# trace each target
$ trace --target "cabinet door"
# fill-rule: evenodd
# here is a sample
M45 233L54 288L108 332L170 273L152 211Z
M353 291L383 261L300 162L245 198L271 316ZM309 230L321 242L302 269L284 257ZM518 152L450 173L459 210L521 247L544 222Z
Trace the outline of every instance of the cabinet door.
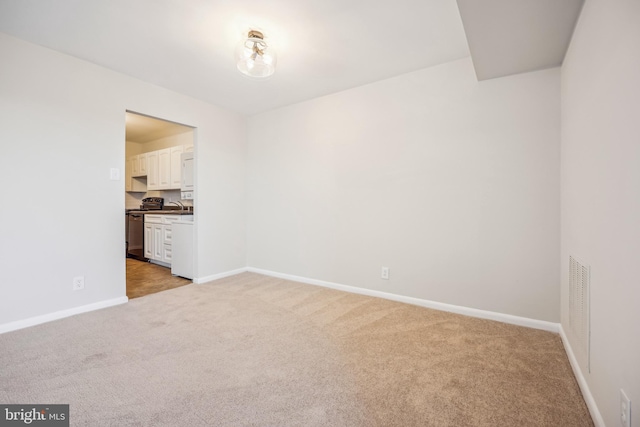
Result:
M138 160L139 170L140 172L140 176L146 176L147 174L147 153L144 153L139 155Z
M144 256L149 259L153 259L153 250L154 246L153 231L153 224L145 224L144 229Z
M131 157L132 171L131 177L137 177L141 175L140 172L140 168L139 155L138 155Z
M170 185L171 189L181 189L181 155L183 152L183 147L181 144L180 146L170 147L170 172L171 178Z
M132 160L131 158L127 158L125 164L125 191L131 191L132 189L132 176L131 172L132 164Z
M147 168L147 190L157 190L160 188L159 181L159 175L158 166L159 168L158 159L158 151L153 151L146 154Z
M158 152L158 189L170 189L171 177L171 154L170 147L166 149L160 150Z
M135 166L137 162L136 155L126 159L125 176L125 191L130 192L147 192L147 184L143 176L143 178L136 177L133 172Z
M163 231L163 226L160 224L152 224L153 236L153 259L157 260L162 261L163 257L163 252L164 246L162 233Z
M189 152L181 154L181 191L194 191L194 157L193 152Z

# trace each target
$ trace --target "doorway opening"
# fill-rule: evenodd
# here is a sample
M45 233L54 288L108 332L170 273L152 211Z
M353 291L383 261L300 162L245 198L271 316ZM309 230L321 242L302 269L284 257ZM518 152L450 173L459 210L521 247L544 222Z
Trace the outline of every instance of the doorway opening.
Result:
M126 294L130 299L186 285L192 283L195 257L195 239L193 233L193 224L195 217L195 176L194 172L196 128L186 125L134 112L126 111L125 164Z

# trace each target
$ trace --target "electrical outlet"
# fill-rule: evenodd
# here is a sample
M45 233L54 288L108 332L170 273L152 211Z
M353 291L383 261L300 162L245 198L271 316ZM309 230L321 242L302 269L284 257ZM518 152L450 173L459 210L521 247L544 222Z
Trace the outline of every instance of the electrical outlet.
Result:
M631 427L631 403L629 398L625 394L624 390L620 389L620 423L622 427Z
M389 278L389 268L387 267L382 267L381 272L381 278L385 280L388 280Z
M79 290L84 289L84 276L73 277L73 290Z

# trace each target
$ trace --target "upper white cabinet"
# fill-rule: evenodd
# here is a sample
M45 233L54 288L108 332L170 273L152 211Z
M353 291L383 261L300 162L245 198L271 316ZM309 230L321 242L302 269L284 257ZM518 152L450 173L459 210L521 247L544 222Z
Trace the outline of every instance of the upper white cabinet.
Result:
M154 151L152 152L148 152L146 157L147 163L147 190L160 190L159 175L159 163L158 159L159 151Z
M127 174L126 191L168 190L173 189L181 189L183 182L182 163L181 154L189 150L193 155L193 145L184 146L180 145L160 150L153 151L133 156L126 159L126 170ZM146 186L142 180L134 179L137 177L146 177ZM141 184L144 188L140 188Z
M138 163L141 176L146 176L147 174L147 155L148 154L144 153L138 155Z
M170 189L181 189L181 155L183 152L183 146L176 146L170 148Z
M176 146L160 150L157 152L158 172L158 189L162 190L173 189L180 189L181 179L180 155L183 151L183 146ZM149 162L150 167L151 162Z
M127 158L125 162L125 191L132 191L131 176L132 163L131 158Z
M131 157L132 171L132 176L135 177L147 176L147 153L143 153Z
M125 170L125 191L130 192L147 192L147 187L146 183L133 175L133 168L134 162L133 157L129 157L131 158L126 159Z
M131 176L135 177L140 176L140 166L138 161L139 155L128 157L127 161L131 171Z
M169 189L171 180L171 148L167 148L158 151L158 181L159 189Z
M182 194L181 198L184 200L193 200L194 182L194 155L193 151L181 153L181 184L180 186Z

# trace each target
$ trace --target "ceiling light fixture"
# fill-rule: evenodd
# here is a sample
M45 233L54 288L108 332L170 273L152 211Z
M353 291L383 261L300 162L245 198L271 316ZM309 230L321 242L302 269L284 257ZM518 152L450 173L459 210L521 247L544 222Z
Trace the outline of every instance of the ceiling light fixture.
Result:
M264 40L264 36L262 32L257 30L250 30L246 39L240 42L236 51L237 67L240 72L247 76L258 79L264 79L269 77L274 73L277 59L276 54L273 48L268 46Z

